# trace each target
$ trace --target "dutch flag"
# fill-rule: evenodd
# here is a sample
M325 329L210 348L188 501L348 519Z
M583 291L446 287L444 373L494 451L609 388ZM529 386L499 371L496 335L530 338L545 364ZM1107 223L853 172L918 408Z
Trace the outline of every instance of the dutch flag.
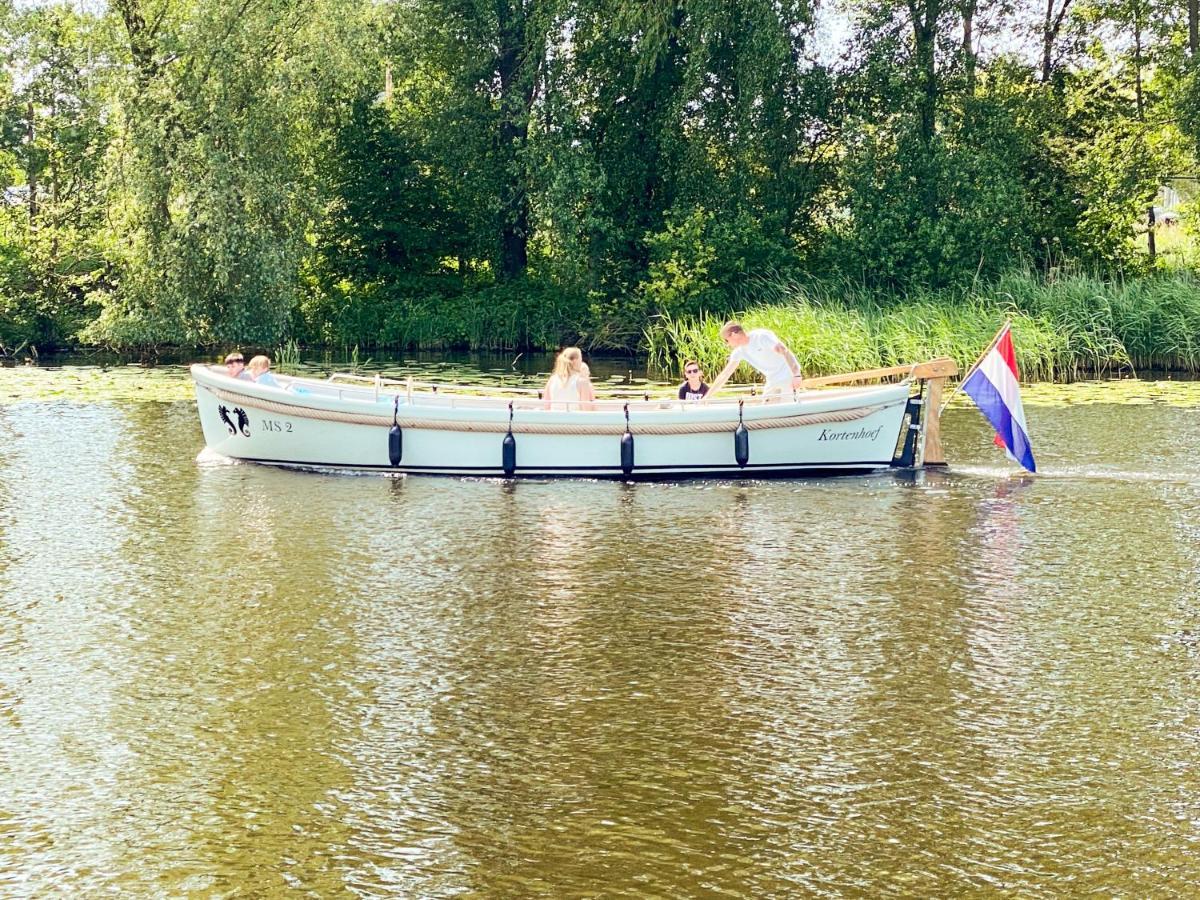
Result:
M1019 391L1019 374L1009 324L1006 323L992 347L962 383L961 389L972 398L980 410L996 430L995 444L1005 449L1010 458L1031 472L1036 470Z

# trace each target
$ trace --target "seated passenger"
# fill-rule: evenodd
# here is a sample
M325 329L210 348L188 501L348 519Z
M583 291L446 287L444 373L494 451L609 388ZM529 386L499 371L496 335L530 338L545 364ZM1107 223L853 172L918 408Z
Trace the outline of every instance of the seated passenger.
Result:
M580 348L570 347L561 351L556 360L553 373L548 380L544 392L544 402L547 409L590 409L595 397L590 378L590 369L583 363Z
M702 381L703 376L697 361L689 360L684 365L685 382L679 387L678 396L679 400L702 400L709 391L709 386Z
M259 355L252 358L247 366L247 370L252 380L261 385L280 388L280 384L270 372L270 359L264 355Z
M237 351L227 354L224 361L228 375L233 378L247 380L252 380L250 375L246 370L244 357L242 353Z

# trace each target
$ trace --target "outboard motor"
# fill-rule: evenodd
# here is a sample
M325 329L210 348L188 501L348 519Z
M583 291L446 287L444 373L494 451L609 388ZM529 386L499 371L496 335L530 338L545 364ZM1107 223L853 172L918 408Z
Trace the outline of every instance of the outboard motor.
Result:
M921 428L921 412L923 401L923 397L919 395L914 397L910 397L907 402L906 415L909 420L900 455L892 460L891 467L896 468L912 468L916 463L916 458Z

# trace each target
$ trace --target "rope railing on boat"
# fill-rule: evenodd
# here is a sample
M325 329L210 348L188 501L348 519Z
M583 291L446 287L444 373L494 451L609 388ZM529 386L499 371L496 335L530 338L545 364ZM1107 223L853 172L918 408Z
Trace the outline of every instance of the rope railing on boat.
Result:
M618 411L630 403L634 408L659 410L672 408L695 410L711 407L725 408L740 403L755 408L786 402L798 402L817 393L800 390L784 393L731 394L702 402L679 400L674 393L650 394L634 391L632 397L613 392L605 394L592 401L570 400L548 401L529 389L521 389L516 399L505 396L505 389L489 389L483 386L471 392L451 385L449 389L399 393L377 390L371 395L374 402L400 395L408 407L445 407L450 409L502 407L512 402L519 411L542 410L565 412L593 412ZM354 393L364 393L359 386L342 387L330 384L329 391L340 400L352 398ZM822 399L857 393L862 388L845 388L819 392Z
M507 396L516 395L515 408L522 411L540 409L556 411L581 412L619 410L626 401L638 408L666 409L677 404L683 409L696 409L700 405L695 401L679 401L671 387L623 386L600 388L596 401L546 401L538 388L509 386L466 385L414 380L411 376L403 379L385 378L381 374L332 373L325 382L339 399L344 399L343 391L361 391L373 389L374 398L378 403L387 388L402 388L408 406L444 405L454 410L464 403L474 408L508 403ZM849 386L855 382L903 376L902 384L921 378L941 379L958 371L952 359L938 358L929 362L806 379L803 388L787 393L766 393L757 383L726 388L726 395L706 401L711 406L724 407L739 403L759 407L784 401L798 402L803 396L817 393L807 389L835 385L843 386L831 391L819 391L822 397L851 394L864 388ZM338 381L347 381L352 384L343 387ZM283 375L285 383L295 380ZM387 389L387 394L400 394Z
M399 416L396 410L391 413L364 413L321 409L290 403L283 403L216 388L209 388L220 400L288 416L363 425L397 425L401 428L469 432L551 434L584 435L623 435L626 426L624 422L605 423L585 420L567 423L528 422L517 419L487 422L475 421L435 420L423 417ZM758 430L855 421L896 404L876 404L853 409L801 414L743 422L747 429ZM713 433L729 431L729 422L695 421L672 423L637 423L637 433L659 435Z

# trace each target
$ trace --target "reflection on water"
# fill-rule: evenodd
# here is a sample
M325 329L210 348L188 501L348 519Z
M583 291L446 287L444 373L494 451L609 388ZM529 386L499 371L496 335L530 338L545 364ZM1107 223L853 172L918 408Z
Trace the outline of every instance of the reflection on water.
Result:
M1044 477L1019 477L992 453L982 422L953 409L945 434L954 472L815 481L655 484L334 477L194 461L202 443L193 405L24 403L0 408L0 871L0 895L271 896L293 889L320 895L654 896L1191 894L1200 878L1197 712L1200 434L1189 410L1165 406L1078 406L1030 416Z

